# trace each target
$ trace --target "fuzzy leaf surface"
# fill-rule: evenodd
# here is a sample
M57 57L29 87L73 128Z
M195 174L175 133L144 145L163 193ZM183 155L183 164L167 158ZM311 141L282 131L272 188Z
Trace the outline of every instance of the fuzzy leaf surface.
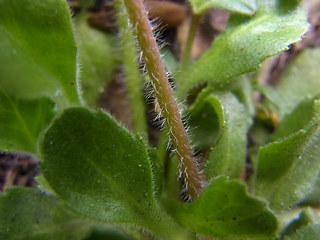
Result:
M284 239L286 239L285 237L292 235L293 235L298 231L303 228L311 224L314 224L319 223L319 217L316 212L312 209L311 208L307 208L300 212L300 213L297 219L292 220L288 225L282 232L281 234Z
M190 0L193 12L196 14L200 14L203 13L210 8L217 8L232 12L248 15L253 15L257 9L257 5L255 0Z
M50 96L61 106L79 103L75 81L76 75L76 50L70 18L70 11L66 1L58 0L49 0L45 1L33 0L0 0L0 50L1 54L0 63L0 85L11 95L22 98L33 98L46 96Z
M318 123L306 130L302 130L288 138L277 141L261 148L260 148L258 156L258 165L256 179L256 194L266 199L270 202L270 207L275 211L279 211L284 210L291 206L295 205L310 193L319 173L320 159L320 127Z
M210 95L212 90L209 88L202 91L197 98L196 102L191 106L190 111L190 118L189 125L193 128L191 140L192 144L196 144L197 148L206 150L215 145L220 137L223 125L224 125L225 119L223 108L219 100ZM209 99L211 96L211 102Z
M23 100L10 96L0 88L0 149L3 149L7 151L19 151L37 154L37 141L40 134L49 124L55 113L54 110L54 104L49 98L42 98L31 100Z
M277 87L276 90L281 99L278 103L280 110L276 112L281 120L286 114L290 113L295 109L297 105L307 97L311 98L320 93L319 75L320 73L319 67L320 57L320 47L313 49L306 49L292 61L284 73L281 81Z
M314 99L306 97L293 111L292 113L286 115L280 123L272 137L274 139L283 137L287 137L291 134L293 134L301 129L306 129L310 127L314 123L320 121L320 99L316 96Z
M170 202L168 206L181 224L197 233L217 238L244 238L255 237L270 238L275 237L278 226L276 218L266 207L266 203L250 196L246 193L245 185L235 180L229 180L225 177L219 177L212 181L206 189L202 193L199 198L190 203Z
M39 189L23 188L19 188L15 187L7 189L5 193L0 193L0 239L13 240L54 240L58 239L65 240L79 240L84 239L89 233L92 225L86 220L82 219L64 207L62 202L54 196L38 190Z
M242 20L237 16L229 21L234 22L215 40L209 50L202 55L185 73L181 74L183 81L179 86L178 90L180 95L186 94L194 85L206 81L210 82L225 81L245 73L253 71L260 67L260 63L267 58L287 49L289 45L300 40L302 35L307 31L308 25L305 12L299 8L294 11L284 14L279 14L271 12L262 12L250 19Z
M288 237L284 238L284 240L299 240L306 239L304 240L313 239L320 239L320 223L316 223L318 224L310 224L310 225L303 228L295 233L295 234Z
M206 175L208 179L216 177L220 175L225 175L234 178L238 178L243 170L246 155L247 135L247 131L250 121L247 116L247 112L244 105L240 103L234 95L230 93L214 96L212 95L207 97L206 100L213 108L223 109L223 121L221 125L221 134L217 143L209 155L205 169Z
M154 188L150 164L146 147L141 138L135 137L119 124L110 116L102 111L94 112L84 108L72 108L65 111L52 125L45 134L41 147L43 162L42 168L44 176L55 192L73 209L78 213L99 221L116 223L137 224L168 238L173 238L172 232L178 230L173 222L167 219L165 213L161 211L154 198Z
M314 206L320 206L320 197L319 199L320 193L320 172L319 172L317 181L315 183L313 187L313 191L303 200L303 204L305 205Z

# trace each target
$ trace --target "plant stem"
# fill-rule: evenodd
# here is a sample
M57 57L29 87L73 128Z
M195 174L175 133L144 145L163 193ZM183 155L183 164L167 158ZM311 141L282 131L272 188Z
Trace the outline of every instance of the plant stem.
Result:
M190 54L192 49L192 45L197 31L198 25L200 21L201 17L201 15L197 15L193 14L192 17L191 23L187 39L184 49L181 56L181 71L185 71L188 67L190 58Z
M138 62L136 57L137 53L136 45L133 33L128 26L128 22L129 18L127 13L124 8L123 1L119 0L114 0L114 6L116 10L117 23L119 31L119 38L121 42L122 56L127 87L130 104L131 113L132 117L134 130L145 134L147 139L147 129L145 113L145 104L144 106L142 87L143 83L141 74L140 74Z
M169 132L171 140L176 150L177 155L180 161L181 173L185 183L188 194L191 199L195 199L199 195L202 190L202 183L203 177L199 171L196 163L194 160L193 154L187 135L186 131L183 125L177 104L173 95L173 91L170 84L156 43L142 0L124 0L132 24L137 32L137 39L143 54L145 64L151 79L156 98L159 104L163 118L165 119Z

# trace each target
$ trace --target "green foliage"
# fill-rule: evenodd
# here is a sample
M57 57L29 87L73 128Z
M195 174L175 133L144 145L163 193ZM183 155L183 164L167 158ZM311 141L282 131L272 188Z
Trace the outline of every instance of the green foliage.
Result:
M4 90L0 89L0 142L1 148L7 151L19 151L37 154L37 141L44 128L46 128L54 116L54 104L49 98L41 98L33 100L25 100L14 97L8 95Z
M297 219L293 220L284 230L282 234L286 237L293 235L294 236L296 232L305 227L311 224L314 224L318 222L319 221L319 217L316 212L309 208L307 208L300 213Z
M76 66L76 50L68 7L66 1L58 0L37 1L23 0L0 0L0 50L1 54L0 63L0 70L1 74L0 81L1 86L9 95L21 98L32 98L48 96L55 100L59 108L79 103L79 98L77 94L77 85L75 80Z
M298 6L300 1L278 0L234 0L230 1L190 0L195 15L200 14L212 7L228 10L232 14L227 29L215 39L210 49L183 73L179 68L179 64L168 47L165 60L173 80L177 82L178 95L188 100L185 106L189 119L185 124L191 126L191 139L199 165L205 176L202 193L191 202L182 202L179 198L185 199L189 186L182 183L187 175L179 170L177 158L166 150L169 140L167 130L162 131L157 148L151 147L143 136L133 134L106 112L97 109L99 96L121 63L124 67L128 88L135 97L130 98L131 111L143 132L145 121L140 118L144 111L141 89L141 74L138 69L134 39L119 0L117 19L120 30L117 34L121 47L114 42L115 34L95 30L88 25L85 9L93 5L93 1L79 1L83 7L82 12L74 17L72 30L70 12L65 0L0 0L0 150L29 152L38 158L40 163L39 185L37 189L11 187L0 195L0 239L18 240L57 239L91 240L106 239L159 239L190 240L208 237L222 239L291 240L320 238L319 216L311 207L320 206L320 127L319 48L305 49L289 64L278 87L261 86L255 80L259 73L240 75L256 70L264 59L287 49L289 45L299 40L308 28L305 12ZM263 94L266 100L259 102L253 93L253 89ZM193 88L194 92L187 99L187 92ZM246 165L252 166L252 177ZM261 108L267 113L261 117ZM163 102L165 107L172 102Z
M10 240L54 240L58 239L65 240L73 240L84 239L88 234L91 227L87 220L81 219L75 214L65 208L61 200L56 197L40 191L36 189L20 188L11 188L6 191L6 193L0 195L0 238Z
M206 149L213 146L213 149L208 156L205 170L207 178L210 179L220 175L224 175L236 178L239 176L243 169L246 153L246 135L250 121L247 115L247 112L243 104L241 104L233 94L220 92L221 93L211 94L212 90L210 88L205 90L201 93L193 107L191 107L191 126L197 126L193 135L194 141L200 149Z
M169 202L175 216L181 224L196 232L213 237L220 237L227 238L236 237L240 238L261 237L275 237L278 225L275 217L267 208L265 202L251 197L246 193L245 186L236 180L229 181L226 177L220 177L210 182L209 186L205 189L199 198L191 203L186 204ZM175 210L180 207L179 211Z
M116 69L116 63L117 63L114 49L115 45L114 37L110 34L106 34L89 26L87 22L88 14L82 13L75 17L74 22L76 33L76 37L78 48L78 77L80 84L80 88L82 92L82 96L86 104L92 107L96 107L99 99L104 90L107 85L107 83L111 81Z
M199 14L203 13L210 8L219 8L224 10L248 15L252 15L255 13L256 9L256 1L254 0L234 0L230 1L226 0L223 1L219 0L190 0L191 5L192 9L195 14Z
M170 232L164 232L156 225L169 225L154 198L154 188L152 180L151 169L146 147L141 139L133 136L108 115L101 111L93 112L84 108L73 108L67 110L56 120L46 133L41 144L41 149L43 162L42 169L44 176L57 194L66 201L70 208L85 216L101 221L115 223L138 224L154 231L158 231L162 234L170 236ZM90 123L90 127L86 127L87 123Z
M288 136L295 133L301 129L308 129L313 123L319 122L320 118L320 100L316 97L315 99L311 99L307 97L307 98L298 105L291 114L287 115L283 119L275 132L272 137L275 139Z
M303 199L306 195L310 193L312 189L312 184L314 184L317 178L319 170L320 138L319 122L318 122L308 129L300 131L290 137L270 144L260 149L258 157L258 165L256 183L256 194L263 197L269 201L272 209L276 211L280 211L296 204Z
M109 116L101 111L95 113L83 108L67 109L53 124L45 134L41 147L43 161L42 168L43 174L56 193L68 202L73 208L82 213L96 219L107 221L124 222L133 221L135 216L149 211L153 204L151 167L149 162L146 148L141 140L132 136ZM113 209L126 214L112 215ZM120 203L125 200L129 200L130 204ZM134 191L135 185L142 186ZM85 126L90 121L90 127ZM61 164L65 167L60 169ZM93 210L90 206L94 206Z
M222 82L230 80L231 78L257 69L262 61L269 57L287 49L289 45L300 40L301 36L305 33L308 28L305 12L299 8L294 11L284 14L280 14L274 11L262 12L249 19L237 16L232 17L230 20L231 24L213 43L209 50L202 55L179 79L183 79L183 84L179 82L179 90L180 96L184 94L194 85L205 81L214 82Z
M283 239L287 240L293 240L310 239L319 239L320 237L320 224L318 223L316 224L312 224L303 228L295 233L295 234L286 238Z
M222 108L224 116L223 119L221 136L208 157L206 168L206 174L208 179L221 175L226 175L234 178L238 178L243 170L246 154L247 139L246 135L250 121L247 116L247 113L244 107L231 93L216 96L210 96L206 99L214 108L214 103L218 101Z
M313 189L311 193L303 200L303 205L310 206L319 206L320 204L320 197L319 199L320 193L320 172L318 175L318 178L313 187Z
M223 127L225 122L225 117L223 111L223 106L215 96L210 97L211 89L205 89L200 94L192 107L190 107L190 113L191 117L190 122L190 126L194 128L193 133L192 139L199 149L207 149L215 145L219 138Z
M282 80L276 88L276 92L280 97L279 101L277 101L277 106L279 110L273 108L278 115L280 119L284 117L287 114L291 113L298 104L307 97L311 98L320 93L320 87L318 78L319 76L319 68L318 63L320 60L320 48L316 48L314 49L307 49L298 56L293 61L286 70L283 76Z

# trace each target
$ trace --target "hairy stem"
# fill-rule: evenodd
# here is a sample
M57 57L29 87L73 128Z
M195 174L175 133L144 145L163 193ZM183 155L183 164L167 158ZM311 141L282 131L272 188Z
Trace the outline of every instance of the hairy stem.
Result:
M142 0L124 0L125 4L133 26L137 32L137 39L143 53L143 57L154 89L155 94L161 110L162 115L166 122L170 135L173 144L180 162L182 176L186 185L186 189L190 198L194 199L199 195L202 190L202 176L199 171L196 163L194 160L193 154L187 135L186 131L183 125L177 104L173 95L173 91L170 84L158 49Z
M134 131L144 133L147 137L147 129L145 113L145 107L143 99L143 94L142 90L143 80L139 70L138 62L136 57L137 55L137 51L134 37L133 33L128 25L129 18L127 13L124 7L123 1L119 0L114 0L114 6L117 12L116 16L119 33L119 38L121 42L121 49L127 88L130 102L131 113L133 122Z
M189 64L190 56L190 55L192 48L193 41L196 35L197 30L201 17L201 15L197 15L193 14L192 18L188 35L186 43L184 47L184 49L181 56L181 71L183 71L187 69Z

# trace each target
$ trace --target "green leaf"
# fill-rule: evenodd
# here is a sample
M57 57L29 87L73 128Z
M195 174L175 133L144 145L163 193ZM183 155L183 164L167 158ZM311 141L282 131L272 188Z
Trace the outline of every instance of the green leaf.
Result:
M84 108L72 108L64 111L62 115L55 121L45 134L41 146L43 162L42 166L43 174L52 188L70 207L80 214L102 222L123 223L142 226L153 232L171 239L183 234L173 221L169 219L157 203L154 196L154 189L151 169L146 147L141 138L134 137L111 117L102 111L94 112Z
M237 21L229 21L239 23L232 25L214 41L210 49L206 52L184 73L182 73L179 79L183 79L183 83L179 84L178 90L180 95L187 93L190 88L196 84L206 81L212 82L227 81L233 77L252 71L260 67L260 63L267 58L287 49L289 45L300 40L301 36L307 31L308 25L305 12L300 7L298 9L289 13L280 15L275 13L261 13L247 21L240 20L239 17L235 17Z
M42 98L31 100L23 100L10 96L0 87L0 149L3 149L7 151L22 151L37 154L37 140L43 130L47 127L54 116L54 104L49 98Z
M0 193L0 238L8 240L75 240L83 239L89 234L92 224L86 220L82 219L64 207L61 201L54 196L38 190L30 188L19 188L15 187L7 189L5 193Z
M303 228L295 233L294 235L284 238L284 240L303 240L301 239L310 240L308 239L313 240L320 239L320 223L316 223L318 224L312 224Z
M212 95L208 96L205 100L212 108L223 111L223 117L220 122L221 132L220 138L208 157L205 171L208 179L221 175L231 176L231 178L235 178L239 177L243 169L246 155L247 136L247 132L250 121L248 118L246 108L230 93L214 96Z
M283 75L282 79L278 86L276 90L281 99L278 103L280 110L278 113L280 120L287 114L291 113L302 100L307 97L311 98L320 93L319 75L320 73L319 69L320 55L320 47L312 49L306 49L292 61L288 67Z
M320 206L320 197L319 199L320 193L320 173L319 171L318 178L315 183L313 187L313 191L304 199L302 204L304 205L311 206Z
M72 29L70 17L70 11L66 1L60 0L34 1L36 0L0 0L0 50L1 54L0 63L0 85L11 95L20 98L34 98L46 96L50 96L57 102L60 107L70 104L78 104L77 84L75 84L76 62L76 49Z
M319 172L320 160L320 129L319 122L306 130L302 130L288 138L275 142L261 148L258 155L258 165L256 179L256 194L268 200L272 209L276 211L280 211L296 204L304 198L312 191L312 187L316 180Z
M191 140L193 145L196 145L197 149L206 150L215 145L219 138L221 133L221 130L224 124L225 120L224 112L223 111L223 107L220 102L215 96L210 96L213 89L207 88L202 91L197 98L195 103L191 106L189 111L190 115L190 119L188 123L192 129Z
M307 208L300 212L300 213L297 219L295 219L291 222L288 225L282 232L282 237L293 235L300 229L311 224L318 223L319 221L319 217L316 212L311 209L312 208Z
M245 105L247 110L247 114L251 117L253 117L255 113L255 105L253 97L253 89L252 84L248 76L244 75L240 75L242 76L237 77L237 79L231 81L227 84L226 85L224 90L226 91L230 91L236 96L240 103L244 104Z
M228 238L271 237L275 237L278 226L276 218L267 208L265 202L254 198L248 195L245 189L245 185L235 180L229 180L225 177L219 177L212 181L209 185L196 200L190 203L169 202L168 206L179 222L186 227L197 233L217 238Z
M232 12L249 15L253 15L257 9L257 5L255 0L202 0L190 0L193 12L196 14L200 14L203 13L210 8L217 8Z
M302 101L292 113L285 116L283 120L281 121L272 138L275 139L283 137L287 137L291 134L295 133L301 129L308 129L312 124L317 122L320 121L320 99L315 98L315 99L306 98L304 101Z
M115 71L117 61L114 49L115 49L115 45L113 37L111 35L90 27L87 22L88 14L78 14L74 20L75 26L75 32L77 43L79 48L78 53L78 62L80 70L78 74L82 96L87 104L88 105L94 107L98 106L98 101L101 94L109 81L111 81Z

